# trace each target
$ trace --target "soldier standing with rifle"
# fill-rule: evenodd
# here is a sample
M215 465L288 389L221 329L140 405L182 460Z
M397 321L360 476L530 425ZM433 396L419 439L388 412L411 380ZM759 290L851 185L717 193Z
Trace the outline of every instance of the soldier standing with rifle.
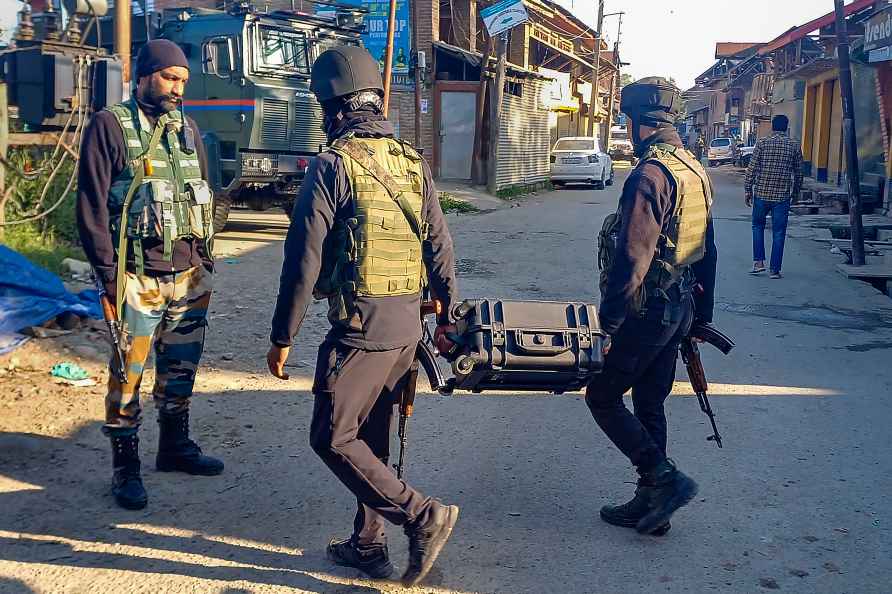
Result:
M323 51L313 66L310 86L323 108L330 149L316 157L299 191L285 245L285 253L267 363L273 376L288 379L283 367L312 297L328 297L332 328L319 350L313 389L315 400L310 439L311 447L356 497L358 506L351 538L331 541L327 553L335 563L357 568L373 578L388 578L392 573L383 520L402 526L409 539L409 564L403 577L404 584L413 585L424 579L451 533L460 509L427 497L397 477L388 465L391 423L397 401L409 377L421 331L420 315L422 289L427 283L443 306L435 336L443 352L451 347L444 334L455 331L447 318L456 294L453 247L428 166L411 146L393 137L393 128L383 113L383 85L376 61L365 49L345 46Z
M158 412L160 434L156 465L158 471L179 471L194 475L220 475L224 463L205 455L189 437L189 403L205 337L207 310L212 290L213 261L211 254L212 196L205 179L206 155L197 126L178 109L189 76L188 63L180 47L167 40L152 40L140 50L136 65L137 86L133 99L107 108L95 116L86 133L81 151L77 216L80 238L103 292L103 307L115 345L109 376L104 433L110 437L113 453L113 494L118 505L131 510L146 506L148 497L141 481L138 430L142 420L139 389L146 361L153 344L156 355L156 381L152 392Z
M664 78L645 78L623 88L620 108L629 118L636 155L641 160L625 183L617 212L606 219L599 238L599 265L601 269L601 326L611 336L603 373L587 386L586 401L598 425L635 466L640 477L634 498L625 504L601 508L601 519L616 526L635 527L639 533L666 534L672 514L695 496L698 486L667 458L667 426L664 403L673 386L680 342L688 336L693 321L712 321L716 255L711 214L712 193L710 181L699 162L686 150L673 126L683 104L678 90ZM623 404L623 396L631 387L634 415Z

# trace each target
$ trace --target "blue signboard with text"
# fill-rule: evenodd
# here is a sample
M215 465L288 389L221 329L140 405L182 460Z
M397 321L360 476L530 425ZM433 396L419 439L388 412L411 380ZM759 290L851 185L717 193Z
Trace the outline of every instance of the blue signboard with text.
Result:
M412 46L410 0L397 0L392 67L392 85L397 86L414 86L414 78L412 71ZM366 29L362 37L363 44L377 61L382 72L385 64L385 54L388 30L389 0L340 0L340 4L360 6L369 11L364 18ZM330 8L318 7L319 12L331 11Z

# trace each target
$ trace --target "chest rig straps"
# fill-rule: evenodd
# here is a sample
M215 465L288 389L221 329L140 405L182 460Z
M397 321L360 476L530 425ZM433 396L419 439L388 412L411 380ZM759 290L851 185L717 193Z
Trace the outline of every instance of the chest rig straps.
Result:
M146 169L151 167L151 157L160 140L169 118L165 113L157 121L147 147L141 157L133 160L130 164L134 174L133 178L125 196L119 229L118 246L118 258L116 278L116 301L117 313L120 318L123 314L122 309L126 279L127 251L128 244L127 229L128 211L134 195L141 184L146 174ZM133 255L138 259L137 268L140 269L143 256L142 249L138 246Z

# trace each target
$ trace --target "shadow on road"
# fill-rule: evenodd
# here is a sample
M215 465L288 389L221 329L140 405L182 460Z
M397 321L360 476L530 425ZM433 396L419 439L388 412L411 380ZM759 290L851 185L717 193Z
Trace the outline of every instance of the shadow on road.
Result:
M324 593L379 593L380 589L350 583L359 572L337 568L326 559L320 541L300 530L308 518L280 508L262 491L269 486L259 482L247 486L256 495L246 501L244 491L220 489L241 467L217 480L158 473L152 468L153 440L144 436L143 471L151 500L148 509L132 513L116 507L109 493L110 457L96 423L82 427L65 440L21 433L0 433L0 484L6 488L0 494L0 560L28 564L44 564L83 569L108 569L226 581L243 581ZM0 592L33 592L22 581L0 577ZM264 465L264 460L256 458L253 465ZM306 553L300 545L310 544ZM246 590L228 589L232 594Z

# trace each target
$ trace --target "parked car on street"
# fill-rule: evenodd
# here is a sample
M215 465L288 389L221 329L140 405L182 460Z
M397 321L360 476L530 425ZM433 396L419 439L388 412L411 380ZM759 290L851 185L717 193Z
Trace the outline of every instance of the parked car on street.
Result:
M727 137L720 137L712 140L709 145L707 153L708 163L711 168L725 163L734 163L736 156L736 144L733 138Z
M748 167L752 157L755 146L742 146L738 148L737 154L736 165L744 168Z
M611 130L609 153L612 160L627 160L634 163L635 158L633 145L630 139L627 127L623 126L614 126Z
M561 187L568 183L586 183L594 185L598 190L613 184L613 162L610 156L601 150L599 139L592 137L567 137L558 140L553 147L550 159L551 165L550 179L555 187Z

